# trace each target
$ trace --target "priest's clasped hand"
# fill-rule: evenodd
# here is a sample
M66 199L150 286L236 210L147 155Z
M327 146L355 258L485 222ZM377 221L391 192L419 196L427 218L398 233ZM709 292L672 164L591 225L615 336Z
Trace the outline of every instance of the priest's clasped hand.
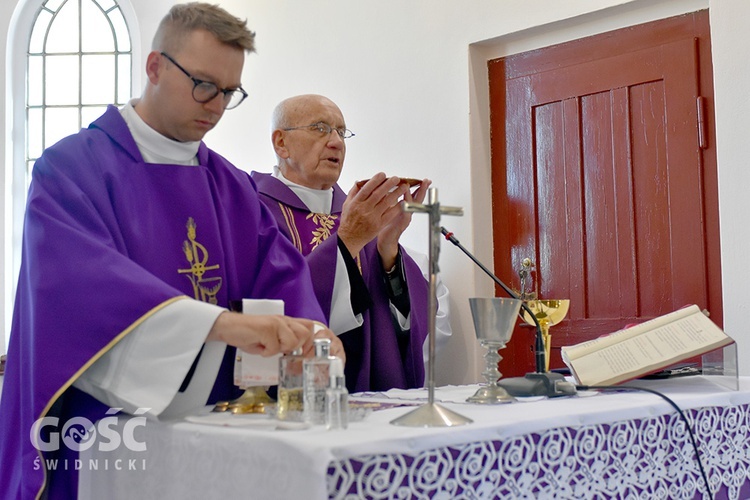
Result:
M410 224L412 214L403 212L401 205L402 201L422 203L432 182L428 179L423 179L414 193L411 192L409 184L399 177L387 177L384 173L380 172L367 181L358 183L350 190L344 203L338 235L352 255L357 255L363 246L376 238L379 252L385 270L392 268L397 256L400 236Z
M365 245L377 237L378 233L387 225L401 214L400 200L409 190L409 185L400 182L400 177L388 177L382 172L375 175L361 187L355 185L349 192L346 200L343 205L340 224L337 235L346 246L352 256L356 256Z
M320 338L331 338L331 354L345 360L345 355L342 343L334 333L319 323L312 320L279 315L247 315L228 311L220 314L208 335L206 341L220 341L249 353L264 356L270 356L280 353L288 353L298 348L302 347L306 356L313 356L313 337Z
M403 211L399 206L400 211L389 223L384 225L377 235L377 246L383 265L384 270L390 270L395 264L398 252L400 238L403 233L408 227L411 221L412 213ZM428 179L423 179L414 193L407 189L401 201L412 203L422 203L425 198L432 181Z

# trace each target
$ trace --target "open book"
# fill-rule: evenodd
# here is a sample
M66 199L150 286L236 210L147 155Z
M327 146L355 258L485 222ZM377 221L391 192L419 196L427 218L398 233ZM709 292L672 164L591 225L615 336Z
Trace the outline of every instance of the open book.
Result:
M580 385L613 385L652 373L690 358L695 357L728 345L735 342L704 314L695 304L646 322L596 339L572 346L562 347L562 358Z

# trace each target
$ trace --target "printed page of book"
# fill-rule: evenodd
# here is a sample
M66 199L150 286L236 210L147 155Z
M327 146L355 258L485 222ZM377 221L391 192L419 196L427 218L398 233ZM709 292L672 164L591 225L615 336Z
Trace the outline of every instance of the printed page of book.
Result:
M597 348L576 357L569 357L566 362L580 385L606 385L615 384L653 372L694 356L708 352L734 342L725 333L698 309L696 314L681 315L677 320L654 322L660 327L642 328L639 334L619 337L617 342L605 344L600 343Z
M705 316L700 310L697 305L692 305L677 310L662 316L657 317L643 323L588 341L571 346L566 346L562 347L562 353L569 359L573 360L609 346L639 335L672 322L694 314L698 314Z

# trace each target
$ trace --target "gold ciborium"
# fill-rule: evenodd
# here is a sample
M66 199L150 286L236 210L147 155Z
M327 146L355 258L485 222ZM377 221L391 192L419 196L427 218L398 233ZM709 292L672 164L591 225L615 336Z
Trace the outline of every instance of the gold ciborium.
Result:
M235 414L266 413L266 409L276 402L266 393L268 385L247 385L242 383L242 369L243 353L237 349L235 360L235 384L245 392L234 400L216 402L212 412L230 412ZM283 304L273 300L266 301L260 300L244 299L230 301L229 307L231 311L243 314L263 314L259 308L268 309L277 314L283 314ZM264 365L265 369L269 367Z
M266 388L262 386L245 387L245 392L239 397L230 401L221 401L217 402L212 410L214 412L228 412L236 414L261 413L265 413L269 405L275 404L275 402L266 392Z
M545 351L545 371L549 371L551 342L550 327L560 323L566 316L568 312L570 299L534 299L526 301L527 306L533 313L539 323L544 341ZM528 312L523 310L523 318L526 323L530 325L535 325L534 320L530 316Z
M215 412L229 412L234 414L265 413L269 405L275 404L275 402L267 393L267 386L255 385L257 386L239 386L239 388L244 390L243 394L234 400L217 402L212 411ZM242 363L242 354L238 352L236 356L236 363ZM242 368L237 368L240 372Z
M213 411L227 411L236 414L261 413L265 413L268 406L276 403L266 392L266 388L262 386L253 386L246 388L244 393L237 399L226 402L218 402Z

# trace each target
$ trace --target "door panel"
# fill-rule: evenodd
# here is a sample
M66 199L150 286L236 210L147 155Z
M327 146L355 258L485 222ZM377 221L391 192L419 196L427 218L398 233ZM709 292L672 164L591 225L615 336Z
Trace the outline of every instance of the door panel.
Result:
M713 149L702 149L698 143L698 96L711 96L707 12L700 12L489 62L493 168L493 221L496 273L502 277L515 277L516 289L521 261L529 256L535 264L532 274L534 288L542 299L571 299L568 319L552 328L553 350L551 367L560 367L559 346L575 344L619 329L628 323L646 320L691 303L710 309L716 322L722 322L719 265L710 257L718 254L718 210ZM533 370L533 328L519 326L503 355L501 370L507 377Z

